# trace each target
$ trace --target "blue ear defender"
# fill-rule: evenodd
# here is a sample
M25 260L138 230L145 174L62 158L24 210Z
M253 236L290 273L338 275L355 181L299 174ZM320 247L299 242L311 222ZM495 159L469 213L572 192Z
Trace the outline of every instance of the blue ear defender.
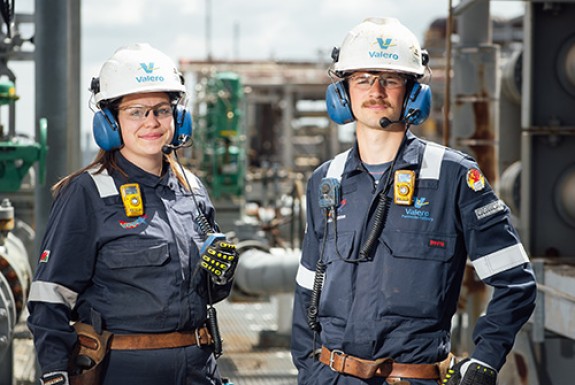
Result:
M93 119L93 135L98 146L105 151L109 151L121 147L122 141L119 126L112 112L109 108L103 108L103 109L95 113Z
M192 117L189 111L188 111L182 106L178 105L175 110L174 114L175 124L175 132L171 144L175 146L180 145L184 142L191 137L193 129L192 121Z
M406 100L402 121L409 125L417 125L421 124L429 117L431 106L431 90L429 86L415 82L411 88L409 95ZM351 106L343 80L338 82L329 84L326 91L326 102L328 115L335 123L341 125L355 121L351 110Z
M406 101L406 105L404 109L403 119L407 125L420 125L429 117L431 106L431 90L429 86L425 84L421 84L416 82L411 89L410 93Z
M334 123L341 125L349 123L355 120L352 113L349 99L345 88L344 79L335 83L331 83L327 88L325 97L326 101L328 115Z
M122 140L119 125L112 112L109 108L104 108L95 113L93 119L93 135L98 146L105 151L110 151L122 147ZM174 112L175 129L174 136L171 142L172 145L178 145L182 144L182 140L191 137L192 131L192 118L190 113L182 106L177 106Z

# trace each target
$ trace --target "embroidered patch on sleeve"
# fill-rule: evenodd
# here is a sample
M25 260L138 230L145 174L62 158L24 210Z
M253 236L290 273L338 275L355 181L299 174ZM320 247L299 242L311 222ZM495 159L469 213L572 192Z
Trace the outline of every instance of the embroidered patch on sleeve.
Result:
M480 191L484 189L485 187L485 180L483 175L479 169L474 168L467 171L467 185L474 191Z
M47 263L49 259L50 254L50 250L44 250L41 255L39 261L41 263Z
M477 209L474 211L478 220L482 219L495 214L505 209L505 205L502 200L497 200Z

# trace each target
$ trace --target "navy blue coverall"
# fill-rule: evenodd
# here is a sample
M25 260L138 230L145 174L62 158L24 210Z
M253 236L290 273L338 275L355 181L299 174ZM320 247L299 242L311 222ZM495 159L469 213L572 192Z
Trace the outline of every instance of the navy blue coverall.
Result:
M465 266L468 256L483 282L493 287L493 297L474 331L475 349L471 356L499 370L513 345L516 334L532 313L536 294L536 282L527 256L510 221L509 209L494 193L472 158L455 150L423 141L408 131L406 142L397 159L394 170L413 170L416 174L416 185L413 205L403 206L393 203L393 185L387 194L391 201L382 232L378 236L369 260L362 262L348 262L343 259L357 259L373 224L379 193L383 190L389 169L376 185L359 158L357 144L350 151L341 176L341 196L336 222L319 207L319 186L331 163L327 162L314 171L307 186L307 226L297 278L292 336L292 358L299 372L299 384L385 384L383 377L364 380L336 372L312 357L312 350L324 346L331 350L337 349L356 357L371 360L389 357L400 363L434 363L444 360L451 349L450 336L451 321L456 309ZM319 305L320 334L315 336L308 326L306 314L312 292L316 263L319 257L327 264ZM435 384L433 380L413 380L411 384ZM325 225L327 236L323 247Z
M42 245L42 253L32 285L28 306L30 311L28 324L33 334L42 373L67 370L70 354L76 341L76 335L69 323L72 318L91 325L97 313L105 329L114 333L164 333L176 331L191 331L204 325L206 321L207 287L205 270L198 268L199 252L202 242L202 234L196 221L197 209L189 192L185 190L166 163L162 177L149 174L128 161L117 151L116 162L125 175L116 170L99 175L100 179L86 172L71 180L54 201ZM151 350L112 350L109 355L103 381L103 385L211 384L221 384L211 345ZM140 185L145 211L143 216L127 217L118 191L121 185L135 182ZM195 176L188 174L196 186L194 193L201 210L213 226L215 211L204 187ZM211 292L214 302L224 299L232 287L212 285Z

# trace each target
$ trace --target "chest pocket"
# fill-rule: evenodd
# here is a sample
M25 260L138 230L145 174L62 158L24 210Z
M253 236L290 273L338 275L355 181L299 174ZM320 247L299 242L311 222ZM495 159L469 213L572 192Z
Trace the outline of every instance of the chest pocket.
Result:
M352 258L352 252L354 244L354 231L337 231L337 237L331 233L327 238L323 255L323 260L328 264L336 262L343 262L344 260Z
M389 255L375 257L382 264L383 276L380 288L383 300L379 313L380 317L389 314L409 317L438 318L443 314L446 297L446 291L449 286L448 281L451 268L449 263L453 258L455 247L456 237L437 234L408 232L388 232L384 231L380 237L380 241L389 252Z
M164 242L160 243L156 240L145 240L139 239L136 244L131 245L127 242L120 245L109 246L102 250L101 257L102 262L110 269L119 269L161 266L165 264L169 258L168 244Z
M352 252L354 244L354 232L350 231L338 231L337 244L334 236L330 235L326 241L325 250L323 254L323 259L326 263L326 267L325 278L322 291L320 298L320 315L334 319L344 319L351 309L352 299L352 293L354 264L342 260L352 258Z

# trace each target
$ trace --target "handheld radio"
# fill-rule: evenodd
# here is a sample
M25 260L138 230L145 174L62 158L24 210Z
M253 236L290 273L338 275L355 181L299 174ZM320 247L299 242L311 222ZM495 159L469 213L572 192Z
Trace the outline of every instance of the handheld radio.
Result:
M341 199L341 187L338 179L331 177L326 177L322 179L319 187L320 193L319 202L319 206L326 209L333 208L337 207Z
M310 303L307 309L307 322L310 329L316 333L321 331L321 327L317 319L319 311L319 304L326 266L323 260L323 253L325 249L325 241L327 238L327 231L328 227L326 223L324 231L324 242L320 257L316 264L316 268L314 276L314 280ZM331 211L333 211L334 219L336 225L337 217L336 209L341 199L341 186L338 178L329 177L325 177L320 181L319 192L319 206L324 210L327 222Z

